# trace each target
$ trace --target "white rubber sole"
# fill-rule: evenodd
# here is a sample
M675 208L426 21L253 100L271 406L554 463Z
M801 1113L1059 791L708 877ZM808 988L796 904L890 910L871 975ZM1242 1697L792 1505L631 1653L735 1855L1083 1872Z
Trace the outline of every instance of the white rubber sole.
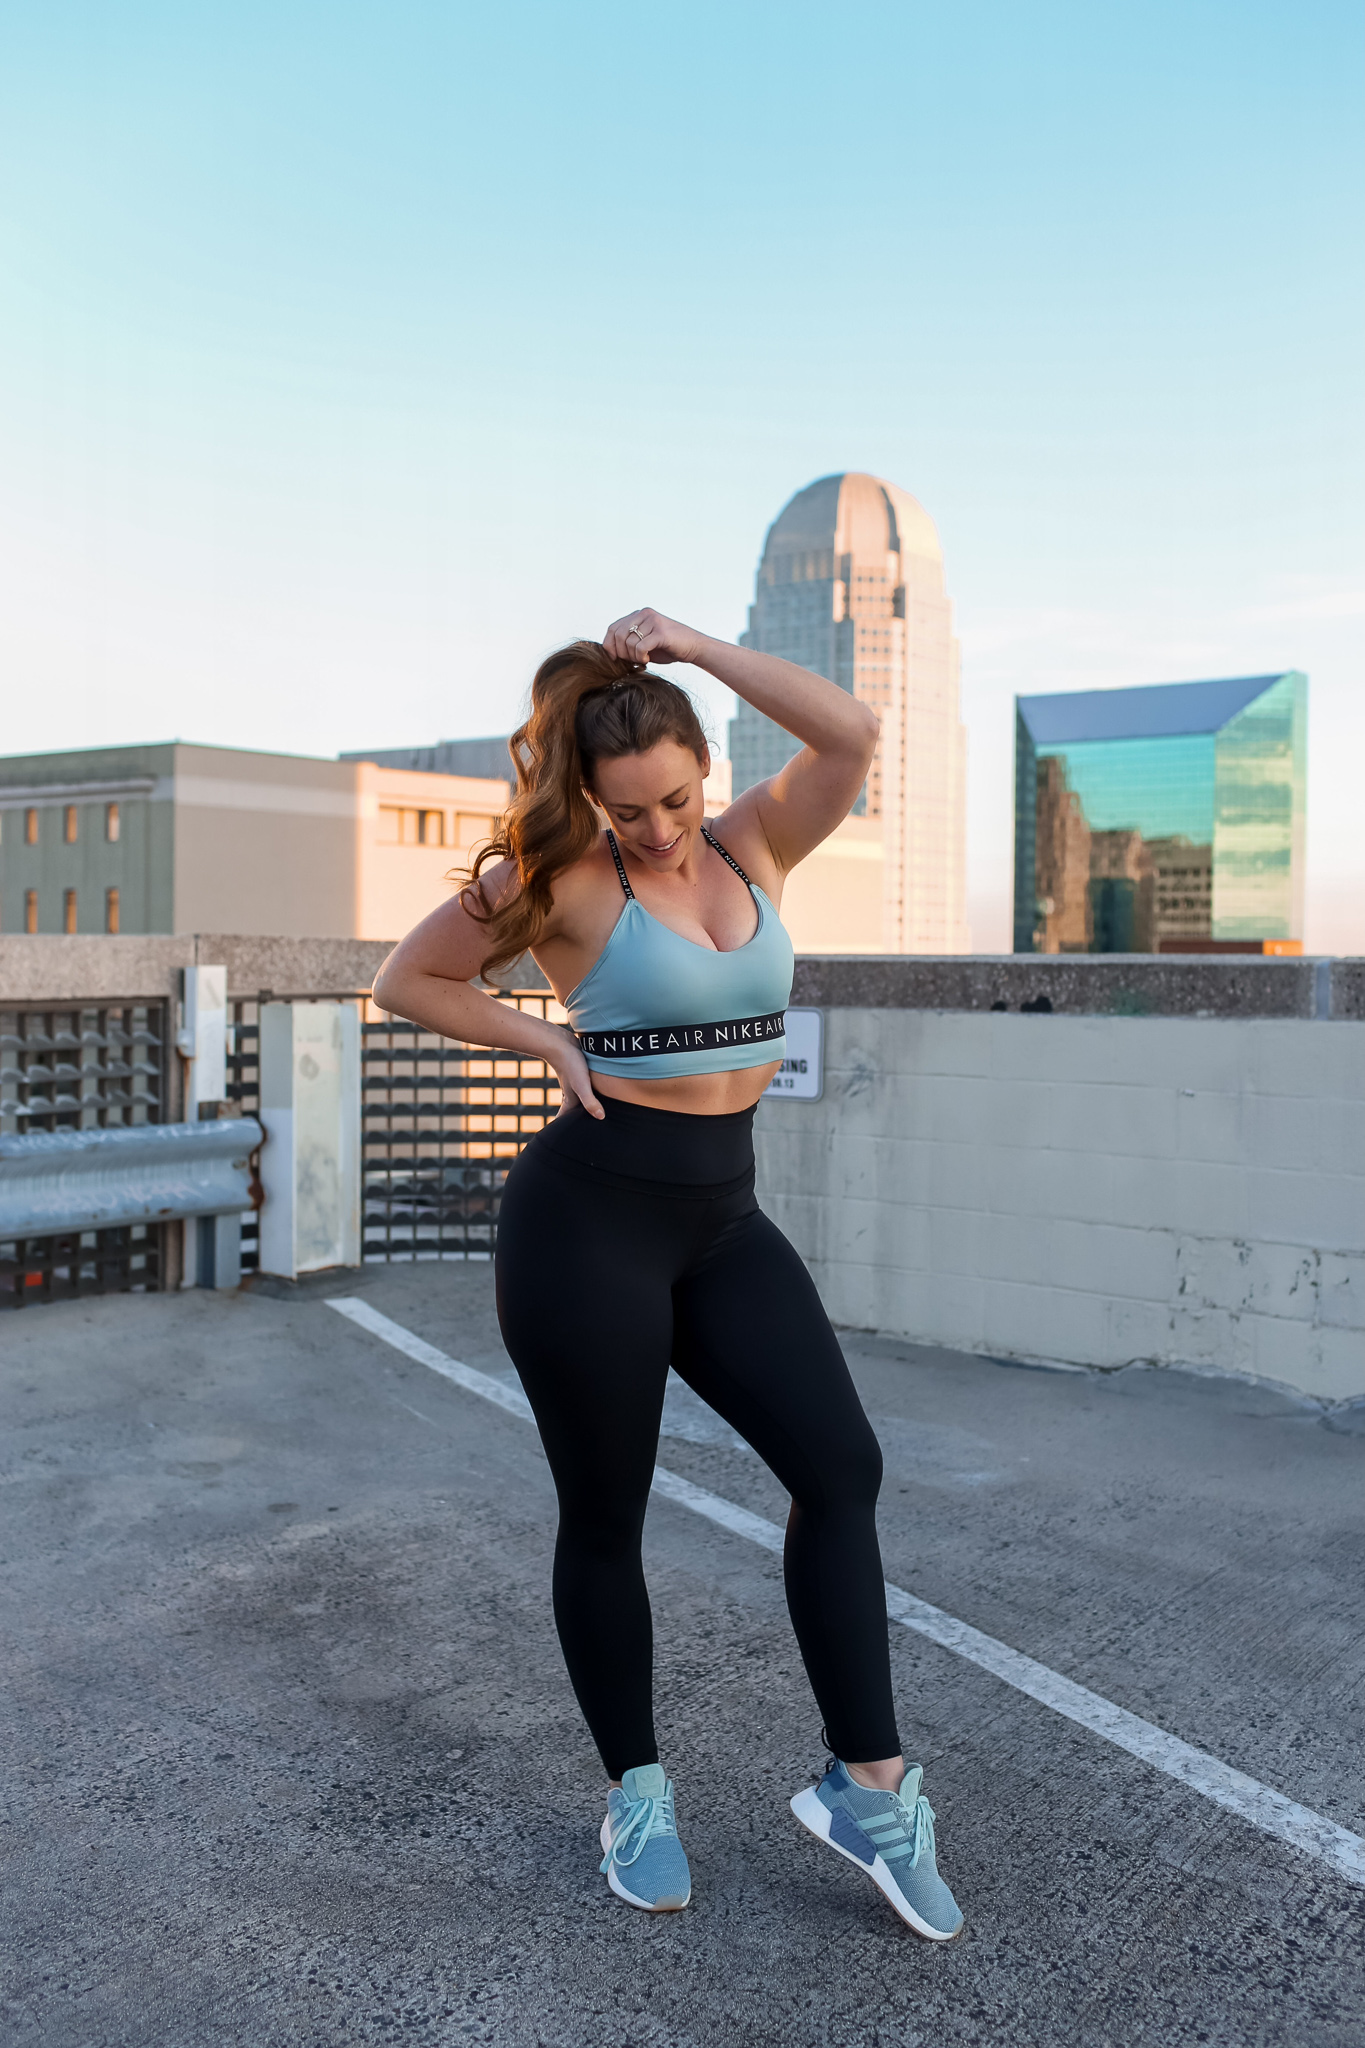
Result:
M690 1902L690 1884L687 1894L681 1899L657 1903L652 1903L636 1896L630 1892L621 1880L614 1863L608 1867L607 1876L609 1887L615 1895L630 1905L646 1912L661 1913L683 1910ZM610 1839L609 1821L604 1820L599 1837L604 1855L610 1850Z
M916 1932L929 1941L945 1943L956 1939L963 1929L965 1921L950 1933L935 1929L915 1912L903 1895L888 1866L878 1853L870 1866L835 1841L830 1834L831 1812L818 1797L814 1787L809 1787L791 1798L790 1807L797 1819L813 1834L875 1883L901 1918Z

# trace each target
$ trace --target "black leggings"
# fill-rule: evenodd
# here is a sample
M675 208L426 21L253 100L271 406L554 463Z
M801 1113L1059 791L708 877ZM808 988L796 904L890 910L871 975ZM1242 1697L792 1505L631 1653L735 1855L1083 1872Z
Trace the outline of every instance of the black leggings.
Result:
M757 1451L792 1496L785 1546L785 1581L791 1619L832 1748L845 1760L872 1761L900 1753L891 1693L884 1583L874 1519L882 1456L810 1276L792 1247L755 1203L751 1111L711 1118L657 1110L604 1097L604 1123L576 1107L533 1138L509 1174L500 1215L496 1259L498 1311L504 1338L536 1417L558 1493L560 1520L554 1567L554 1610L569 1676L610 1778L658 1759L652 1704L652 1627L640 1546L669 1365Z

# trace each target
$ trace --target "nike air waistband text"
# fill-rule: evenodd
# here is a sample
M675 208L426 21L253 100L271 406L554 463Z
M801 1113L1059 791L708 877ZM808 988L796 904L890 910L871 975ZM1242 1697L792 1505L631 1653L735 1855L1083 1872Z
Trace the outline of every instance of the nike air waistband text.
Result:
M584 1031L577 1034L584 1055L605 1059L619 1059L743 1047L781 1038L784 1034L785 1011L723 1022L634 1029Z

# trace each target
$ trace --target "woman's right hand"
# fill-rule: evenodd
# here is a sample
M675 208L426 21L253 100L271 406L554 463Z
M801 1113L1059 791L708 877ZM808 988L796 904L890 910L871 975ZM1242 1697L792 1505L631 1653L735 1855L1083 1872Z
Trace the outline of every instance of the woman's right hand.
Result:
M592 1117L604 1120L605 1112L593 1090L590 1070L583 1054L576 1041L563 1031L556 1034L559 1042L545 1052L546 1061L553 1069L559 1081L562 1099L557 1115L563 1116L579 1102Z
M616 620L606 630L602 643L607 653L618 659L644 665L651 660L666 664L695 662L705 638L694 629L666 617L651 607L642 607Z

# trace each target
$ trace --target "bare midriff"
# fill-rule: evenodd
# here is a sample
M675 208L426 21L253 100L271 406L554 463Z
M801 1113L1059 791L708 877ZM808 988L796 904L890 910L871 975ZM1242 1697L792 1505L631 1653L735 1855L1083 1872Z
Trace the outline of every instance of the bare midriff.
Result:
M732 1114L754 1106L780 1067L780 1060L759 1066L716 1073L634 1080L623 1076L593 1072L591 1078L595 1093L648 1107L701 1116Z

